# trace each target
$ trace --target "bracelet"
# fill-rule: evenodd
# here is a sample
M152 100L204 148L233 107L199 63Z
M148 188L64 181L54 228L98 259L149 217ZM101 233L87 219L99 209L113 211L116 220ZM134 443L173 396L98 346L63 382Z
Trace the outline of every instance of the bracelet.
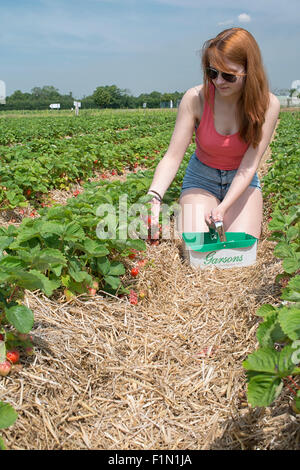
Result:
M160 204L162 202L157 196L153 195L152 199L153 199L159 202Z
M159 193L155 191L150 189L148 192L149 194L149 192L153 193L157 195L160 201L161 202L162 202L162 198Z

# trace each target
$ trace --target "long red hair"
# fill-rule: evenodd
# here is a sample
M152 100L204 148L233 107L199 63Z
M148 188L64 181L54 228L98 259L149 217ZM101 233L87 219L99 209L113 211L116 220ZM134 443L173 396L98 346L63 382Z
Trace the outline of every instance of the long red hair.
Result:
M245 70L244 84L241 96L238 103L238 112L239 132L241 137L244 141L253 145L253 147L257 147L262 137L262 127L265 120L265 114L269 104L269 87L267 77L265 72L259 47L253 36L245 29L236 27L224 30L214 38L205 42L202 49L202 65L204 73L204 89L205 99L208 100L209 96L209 85L211 82L206 73L206 69L212 61L214 66L225 73L235 73L225 65L224 59L243 66Z

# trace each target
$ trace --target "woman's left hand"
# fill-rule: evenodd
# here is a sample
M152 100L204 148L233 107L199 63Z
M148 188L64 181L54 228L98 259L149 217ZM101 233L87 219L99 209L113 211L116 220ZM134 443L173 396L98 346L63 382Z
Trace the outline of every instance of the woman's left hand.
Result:
M209 225L211 224L211 216L213 220L215 222L221 221L222 222L223 222L225 211L220 204L219 206L218 206L205 214L205 220L208 226Z

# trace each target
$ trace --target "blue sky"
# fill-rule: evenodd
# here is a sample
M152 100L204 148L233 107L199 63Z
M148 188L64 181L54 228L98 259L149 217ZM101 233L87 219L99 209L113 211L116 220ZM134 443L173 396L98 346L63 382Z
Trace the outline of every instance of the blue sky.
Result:
M202 82L199 51L206 40L215 36L224 29L234 26L243 27L252 33L260 46L271 88L289 88L293 80L300 79L300 59L299 55L300 33L300 17L299 0L284 2L280 0L168 0L0 0L0 37L1 51L0 80L5 80L7 95L18 89L25 92L36 86L53 85L63 94L72 91L75 98L81 98L90 94L99 86L115 84L119 87L128 89L134 95L155 90L162 92L183 91Z

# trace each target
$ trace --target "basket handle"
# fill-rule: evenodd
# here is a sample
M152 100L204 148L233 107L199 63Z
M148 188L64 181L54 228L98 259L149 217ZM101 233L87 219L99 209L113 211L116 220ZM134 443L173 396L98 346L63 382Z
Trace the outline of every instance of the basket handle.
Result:
M214 222L211 216L210 218L211 222L209 226L209 232L212 240L217 240L217 233L218 233L220 241L222 242L226 242L227 240L226 235L224 229L223 222L220 221Z

